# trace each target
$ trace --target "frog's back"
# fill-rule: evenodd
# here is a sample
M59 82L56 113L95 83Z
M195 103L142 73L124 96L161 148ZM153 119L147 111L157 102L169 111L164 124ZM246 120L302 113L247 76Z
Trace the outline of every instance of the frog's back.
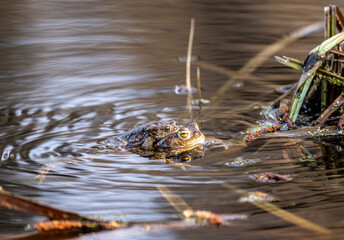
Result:
M141 148L148 149L152 148L153 144L168 135L178 131L179 129L174 120L168 121L161 120L163 121L153 121L139 126L127 132L117 136L112 137L104 141L105 146L109 148L116 149L127 148L125 149Z

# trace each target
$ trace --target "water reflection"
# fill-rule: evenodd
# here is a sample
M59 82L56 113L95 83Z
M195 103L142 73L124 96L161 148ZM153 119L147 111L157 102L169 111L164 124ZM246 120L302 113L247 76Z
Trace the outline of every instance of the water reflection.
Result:
M328 139L320 141L320 147L322 155L320 159L316 161L319 162L325 165L325 169L327 170L331 170L332 169L336 171L332 171L330 175L335 174L341 175L343 174L343 170L342 169L344 166L344 145L343 138L338 137L334 137L336 138Z

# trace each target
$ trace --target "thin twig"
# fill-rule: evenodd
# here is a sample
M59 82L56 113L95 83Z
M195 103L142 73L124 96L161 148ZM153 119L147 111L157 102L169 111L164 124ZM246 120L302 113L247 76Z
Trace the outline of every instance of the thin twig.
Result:
M337 6L336 9L336 13L337 23L337 27L339 31L343 31L342 30L344 27L344 17L339 8Z
M328 51L335 54L336 54L340 56L344 57L344 52L337 50L332 49Z
M343 105L344 101L344 93L342 92L335 100L320 116L316 121L318 125L322 125L331 115L334 112L341 106Z
M271 103L272 106L277 107L279 106L280 102L286 98L288 96L296 89L297 85L297 83L294 83L287 92L286 92Z

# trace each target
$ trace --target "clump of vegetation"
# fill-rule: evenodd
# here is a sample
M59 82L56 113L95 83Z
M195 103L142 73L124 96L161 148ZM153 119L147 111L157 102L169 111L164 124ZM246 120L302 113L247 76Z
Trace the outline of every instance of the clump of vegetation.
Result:
M278 62L302 72L298 82L290 86L288 90L271 104L263 113L268 119L272 118L274 122L274 126L262 126L258 129L254 129L245 137L244 142L248 143L252 141L257 137L264 134L294 129L290 135L294 137L299 136L310 137L343 136L344 112L344 16L336 5L331 5L324 8L325 12L325 39L322 43L311 50L304 61L288 57L275 57ZM337 125L338 130L334 131L333 129L319 133L318 129L324 127L326 128L332 125ZM314 131L314 135L309 133Z
M326 40L309 52L309 54L303 62L296 59L285 57L276 57L277 61L285 65L302 71L301 77L297 83L291 86L289 90L272 104L277 108L284 99L293 93L289 106L288 117L282 120L290 121L294 124L301 126L322 126L326 123L330 125L335 122L343 115L344 111L343 105L344 101L344 95L343 91L344 87L343 69L344 51L344 17L340 10L335 5L331 5L325 8L325 36ZM343 118L338 126L341 130Z

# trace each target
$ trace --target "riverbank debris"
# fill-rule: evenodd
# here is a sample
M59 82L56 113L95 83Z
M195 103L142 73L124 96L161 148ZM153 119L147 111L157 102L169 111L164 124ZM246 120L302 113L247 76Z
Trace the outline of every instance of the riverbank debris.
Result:
M268 202L272 202L276 201L276 198L269 194L257 191L253 192L248 192L246 196L241 197L239 200L240 203L252 202L263 201Z
M291 178L285 175L281 175L276 173L270 172L264 172L266 173L255 174L249 175L249 178L257 182L266 183L284 182L286 182L291 181Z
M257 138L258 136L263 135L268 133L272 133L277 131L280 130L280 125L276 122L267 121L263 121L258 123L260 126L256 128L250 129L248 132L250 133L244 138L244 142L247 143L251 142Z
M194 211L190 209L188 209L183 211L183 216L187 219L194 219L197 224L204 225L216 226L219 227L219 226L224 224L224 222L222 218L218 215L209 211L200 210Z
M190 92L192 93L196 93L197 91L197 89L193 87L192 86L189 90L186 85L176 85L174 90L177 95L186 95Z
M120 228L124 226L122 224L115 221L110 221L98 222L96 223L92 221L86 221L88 222L83 221L73 220L50 220L52 221L37 222L39 223L35 224L34 229L41 233L59 234L64 233L62 234L71 233L86 233L99 231L104 230L115 230Z
M230 162L226 162L225 164L226 166L237 167L243 167L253 165L260 162L262 160L258 159L248 159L241 157L237 157L237 158Z

